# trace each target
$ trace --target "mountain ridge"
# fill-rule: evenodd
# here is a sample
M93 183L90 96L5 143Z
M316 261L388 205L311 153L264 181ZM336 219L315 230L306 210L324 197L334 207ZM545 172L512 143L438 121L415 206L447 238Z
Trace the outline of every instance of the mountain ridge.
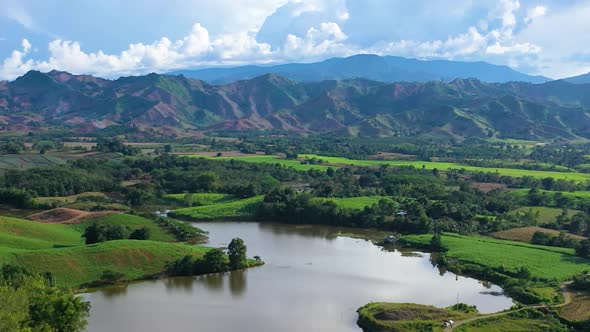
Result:
M436 81L424 82L380 82L361 78L315 82L297 82L274 74L270 74L222 85L215 85L181 76L153 74L108 80L86 75L76 75L55 71L47 73L32 71L11 82L0 83L0 131L44 132L55 128L81 134L95 133L112 128L121 128L141 135L174 137L191 136L232 131L276 131L297 134L327 134L341 136L383 137L394 136L419 136L461 139L468 137L487 137L533 139L565 139L590 138L590 84L573 84L563 81L553 81L541 84L516 82L504 83L487 83L474 79L455 79L449 82Z
M210 68L194 70L178 70L168 73L174 75L181 74L188 77L202 80L215 84L224 84L240 80L249 79L268 73L274 73L293 80L304 82L330 80L339 80L360 77L383 82L403 81L412 82L423 82L436 80L449 81L458 78L476 78L486 82L498 82L521 81L535 83L543 83L552 79L541 76L528 75L514 70L506 66L495 65L480 61L474 62L439 60L422 60L392 56L380 56L372 54L360 54L344 58L331 58L323 61L310 63L293 63L265 66L256 66L252 65L236 67L216 68Z

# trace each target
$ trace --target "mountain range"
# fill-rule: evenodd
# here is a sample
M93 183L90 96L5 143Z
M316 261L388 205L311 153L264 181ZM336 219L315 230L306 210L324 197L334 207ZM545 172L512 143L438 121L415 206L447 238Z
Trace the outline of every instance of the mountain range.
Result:
M587 74L584 74L576 76L563 79L564 80L570 83L579 84L590 84L590 73L585 73Z
M393 56L382 56L366 54L362 54L344 58L332 58L324 61L312 63L296 63L271 66L247 66L228 68L212 68L197 70L182 70L169 73L174 75L181 74L187 77L206 81L213 84L226 84L240 80L251 79L266 74L275 74L296 81L304 82L351 79L360 77L372 80L386 82L407 82L450 81L457 78L475 78L485 82L501 82L520 81L534 83L543 83L552 79L541 76L531 76L514 70L506 66L500 66L482 62L469 62L438 60L425 61Z
M77 75L56 71L45 73L31 71L13 81L0 81L0 132L39 132L58 129L81 134L85 134L117 128L133 132L138 135L176 137L233 131L268 131L304 134L322 134L371 137L407 136L441 137L461 139L467 137L490 137L532 139L563 139L590 138L590 85L555 81L539 84L519 82L501 83L486 83L476 79L458 79L447 81L386 83L366 79L330 80L315 82L298 82L272 74L222 85L215 85L183 76L151 74L109 80L86 75Z

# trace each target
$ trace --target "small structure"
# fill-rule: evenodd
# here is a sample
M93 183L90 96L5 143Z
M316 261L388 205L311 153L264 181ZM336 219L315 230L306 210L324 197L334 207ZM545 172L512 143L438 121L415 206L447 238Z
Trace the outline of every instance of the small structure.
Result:
M166 209L168 210L166 210L162 212L161 212L158 210L154 212L155 215L159 217L167 218L169 214L170 213L173 211Z
M391 235L387 237L383 240L384 245L385 244L395 244L397 242L398 238L396 236L392 235Z
M448 321L444 321L442 325L443 325L444 328L453 327L454 321L452 320L446 320Z

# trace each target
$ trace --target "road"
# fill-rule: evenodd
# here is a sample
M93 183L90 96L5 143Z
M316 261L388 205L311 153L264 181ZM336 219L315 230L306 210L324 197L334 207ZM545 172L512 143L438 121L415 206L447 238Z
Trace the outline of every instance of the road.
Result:
M568 288L572 281L561 284L560 288L563 294L564 298L564 302L560 304L551 306L543 304L539 305L526 306L518 309L490 314L483 315L477 316L467 319L461 321L457 321L452 327L445 328L444 332L451 332L460 326L467 323L477 320L495 317L501 316L516 312L521 311L528 308L556 308L564 306L572 302L572 297L571 293Z

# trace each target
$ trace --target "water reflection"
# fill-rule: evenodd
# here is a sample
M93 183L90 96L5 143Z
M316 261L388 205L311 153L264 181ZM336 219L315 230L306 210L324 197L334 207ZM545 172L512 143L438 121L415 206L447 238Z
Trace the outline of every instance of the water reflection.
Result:
M234 297L241 297L247 289L247 279L246 277L247 271L233 271L229 273L229 288L231 292Z
M336 236L349 230L319 226L298 227L287 225L227 222L223 223L201 223L196 226L210 232L209 246L224 246L236 236L241 237L248 247L249 256L260 255L266 264L255 269L196 277L175 278L131 284L118 296L113 296L110 289L85 295L92 303L88 332L119 331L132 331L151 332L173 329L178 330L262 332L281 331L287 332L320 331L357 332L361 330L355 324L357 307L373 301L410 302L435 305L442 307L454 304L459 297L462 302L478 306L481 312L491 312L509 308L513 301L498 294L502 291L499 287L468 278L460 277L437 267L436 258L427 254L405 255L395 250L384 250L364 240Z

